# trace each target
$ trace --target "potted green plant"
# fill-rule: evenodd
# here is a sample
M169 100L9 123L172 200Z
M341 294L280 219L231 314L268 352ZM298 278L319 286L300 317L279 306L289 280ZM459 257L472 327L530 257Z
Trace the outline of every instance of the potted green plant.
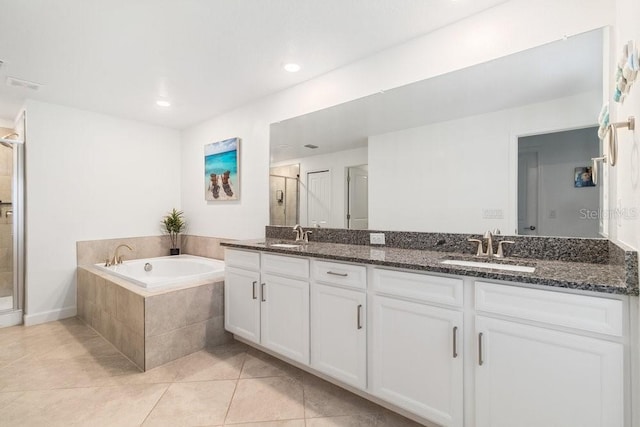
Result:
M170 255L180 255L180 250L178 247L178 237L181 232L185 229L186 223L183 217L183 211L178 211L174 208L169 214L164 217L161 223L164 231L169 235L171 242Z

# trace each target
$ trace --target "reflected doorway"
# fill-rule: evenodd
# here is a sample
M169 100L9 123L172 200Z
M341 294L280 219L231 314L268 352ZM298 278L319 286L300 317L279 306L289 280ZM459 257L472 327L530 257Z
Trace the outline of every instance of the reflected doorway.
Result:
M328 170L323 170L307 173L307 225L311 227L330 227L331 197L331 172Z
M538 187L539 181L538 170L538 152L536 148L523 147L519 147L518 158L518 234L523 235L538 235Z
M346 217L348 229L355 229L364 230L368 229L368 165L347 167L346 179L347 207Z
M590 173L592 158L599 156L600 142L597 133L597 127L586 128L528 136L518 138L518 184L517 207L518 228L516 233L520 235L529 235L600 238L599 229L600 194L599 187L576 180L576 174L582 177Z

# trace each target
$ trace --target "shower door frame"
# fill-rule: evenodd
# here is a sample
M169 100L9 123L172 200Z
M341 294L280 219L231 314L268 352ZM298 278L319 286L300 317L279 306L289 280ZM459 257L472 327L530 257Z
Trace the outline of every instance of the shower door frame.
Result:
M23 323L23 319L25 299L25 226L24 222L25 182L25 152L26 130L26 111L22 110L14 127L21 137L21 141L11 142L13 146L12 204L13 257L12 261L13 273L13 309L0 312L0 327L18 325Z

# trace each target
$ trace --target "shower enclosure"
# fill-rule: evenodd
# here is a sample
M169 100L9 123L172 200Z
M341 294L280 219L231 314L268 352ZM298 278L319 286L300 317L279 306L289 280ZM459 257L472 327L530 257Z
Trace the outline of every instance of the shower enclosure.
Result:
M299 223L299 164L271 168L269 181L270 189L270 225L289 226L293 226Z
M22 323L22 315L24 299L24 264L23 249L24 241L23 237L24 231L22 207L24 198L23 194L24 184L24 113L15 125L16 129L0 128L0 327L15 325Z

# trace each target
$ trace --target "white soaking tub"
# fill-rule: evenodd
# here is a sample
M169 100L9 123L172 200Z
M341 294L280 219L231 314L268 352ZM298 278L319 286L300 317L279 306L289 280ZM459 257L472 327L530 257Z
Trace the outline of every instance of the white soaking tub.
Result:
M118 277L123 278L149 291L177 287L201 280L224 280L224 261L188 255L179 255L177 256L170 256L126 261L121 264L107 267L104 263L94 264L98 267Z

